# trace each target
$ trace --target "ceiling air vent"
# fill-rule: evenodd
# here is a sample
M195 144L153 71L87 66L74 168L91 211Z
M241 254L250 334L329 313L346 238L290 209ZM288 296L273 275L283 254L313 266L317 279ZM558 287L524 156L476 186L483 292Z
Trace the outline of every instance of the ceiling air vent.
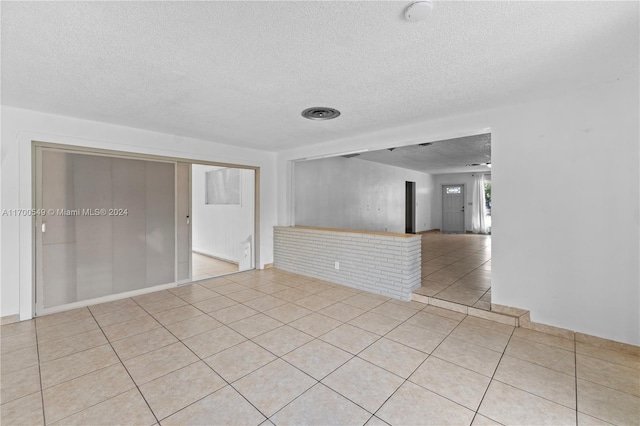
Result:
M340 112L336 109L325 107L312 107L304 110L301 114L305 118L313 120L326 120L333 119L340 116Z

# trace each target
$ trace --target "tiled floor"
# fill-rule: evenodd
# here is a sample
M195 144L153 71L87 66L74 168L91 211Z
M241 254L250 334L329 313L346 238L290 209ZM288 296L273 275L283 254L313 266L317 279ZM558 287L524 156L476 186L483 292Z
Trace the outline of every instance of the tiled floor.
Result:
M195 281L231 273L239 271L238 265L233 263L220 260L194 252L192 252L192 280Z
M640 362L637 355L603 348L411 302L402 302L271 269L232 275L174 289L70 311L1 327L1 425L59 424L212 425L305 424L328 425L500 424L537 425L638 424L640 417Z
M455 234L427 233L422 235L422 286L415 293L486 310L491 310L491 235Z

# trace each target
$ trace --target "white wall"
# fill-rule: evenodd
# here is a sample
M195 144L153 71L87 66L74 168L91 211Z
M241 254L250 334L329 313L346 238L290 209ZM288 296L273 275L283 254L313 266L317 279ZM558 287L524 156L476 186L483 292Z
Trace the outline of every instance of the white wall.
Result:
M607 83L545 99L405 126L311 147L303 147L278 154L278 225L290 224L291 217L290 165L289 160L334 153L407 145L490 131L492 135L492 236L493 256L492 297L494 303L530 310L534 321L632 344L640 344L640 219L639 86L636 74Z
M442 185L457 184L465 184L465 231L472 231L472 226L471 222L473 209L471 204L472 200L472 185L474 181L473 173L453 173L451 174L444 174L434 175L435 186L430 204L432 208L432 224L434 229L442 229Z
M432 175L415 171L353 158L334 157L324 159L296 162L294 171L295 179L295 225L317 226L372 231L405 232L405 181L416 181L416 232L431 229L431 211L430 202L434 186Z
M241 199L239 205L223 205L205 204L205 175L207 171L221 169L218 167L193 164L192 169L192 249L201 253L238 263L241 255L241 243L249 237L253 246L254 202L254 171L249 169L239 169L240 175Z
M246 165L260 167L260 260L259 267L273 261L273 227L276 218L275 183L276 176L275 163L275 154L269 152L235 147L230 145L90 121L3 106L1 110L2 127L1 140L1 209L32 209L32 179L31 140L79 146L175 157ZM0 273L0 316L20 314L21 319L31 318L33 298L32 285L32 234L31 219L27 217L13 217L3 216L1 220L2 231L1 236L2 269Z

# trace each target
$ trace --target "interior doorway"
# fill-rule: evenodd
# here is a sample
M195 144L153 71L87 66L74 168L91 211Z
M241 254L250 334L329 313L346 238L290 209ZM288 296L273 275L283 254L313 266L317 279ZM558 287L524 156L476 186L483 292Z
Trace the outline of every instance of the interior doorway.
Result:
M443 208L442 217L442 233L465 233L465 185L442 185L442 204Z
M405 233L410 234L416 233L416 182L406 181L405 190Z

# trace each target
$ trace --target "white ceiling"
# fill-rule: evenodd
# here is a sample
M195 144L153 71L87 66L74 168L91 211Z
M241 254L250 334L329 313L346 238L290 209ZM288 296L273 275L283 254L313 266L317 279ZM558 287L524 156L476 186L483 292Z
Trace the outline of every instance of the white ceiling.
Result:
M638 2L435 2L433 14L426 22L406 22L401 15L408 1L370 2L13 2L2 1L2 104L267 150L279 150L318 143L452 114L517 102L617 78L638 70ZM299 112L312 105L338 108L343 114L333 121L320 122L303 119Z
M482 134L434 142L426 146L415 145L399 147L392 150L386 149L361 153L355 158L433 174L479 172L488 172L492 169L488 165L472 166L466 164L482 164L491 162L491 134Z

